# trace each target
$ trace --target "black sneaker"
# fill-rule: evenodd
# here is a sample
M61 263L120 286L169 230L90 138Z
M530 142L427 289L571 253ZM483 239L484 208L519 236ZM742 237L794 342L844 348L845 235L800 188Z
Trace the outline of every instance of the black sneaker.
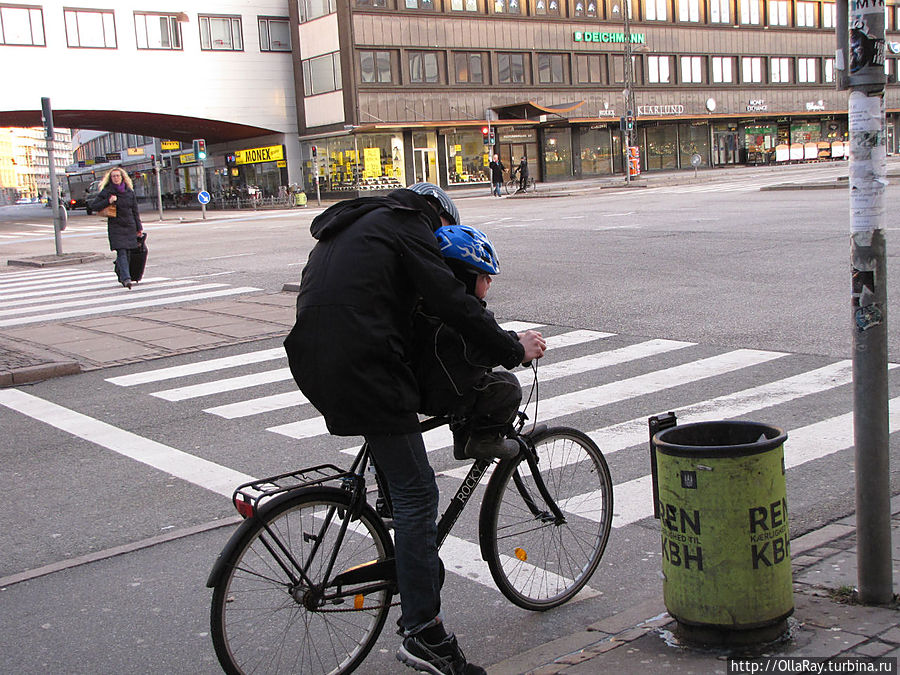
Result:
M472 459L507 459L515 457L519 451L519 446L517 441L496 435L479 435L475 434L469 439L465 447L465 456Z
M411 635L404 639L397 653L397 658L406 665L418 671L429 673L433 675L486 675L486 671L481 667L467 663L464 655L457 643L455 635L451 633L442 641L435 645L428 644L420 635Z

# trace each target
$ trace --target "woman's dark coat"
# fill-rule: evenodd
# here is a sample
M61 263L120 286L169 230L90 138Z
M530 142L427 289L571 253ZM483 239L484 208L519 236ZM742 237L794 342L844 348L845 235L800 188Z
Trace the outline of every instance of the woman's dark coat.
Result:
M323 415L330 432L337 435L394 434L417 432L420 397L412 360L413 327L412 314L420 297L449 325L490 353L497 362L510 369L521 363L525 350L515 337L500 328L478 299L468 294L443 259L433 232L442 223L425 198L409 190L398 190L386 196L355 199L333 205L314 220L310 229L317 242L302 273L296 322L285 343L291 371L302 392Z
M109 199L110 195L116 195L117 199L115 203L117 210L116 218L107 218L108 236L111 250L137 248L139 244L137 239L138 233L142 231L136 196L133 190L126 188L123 192L119 192L111 182L88 204L92 211L98 211L109 205Z

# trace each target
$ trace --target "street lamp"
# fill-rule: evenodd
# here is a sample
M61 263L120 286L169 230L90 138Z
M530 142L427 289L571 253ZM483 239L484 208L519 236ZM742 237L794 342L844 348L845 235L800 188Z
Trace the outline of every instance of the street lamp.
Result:
M621 10L624 28L623 32L624 52L624 70L625 88L623 92L625 112L624 144L625 174L626 183L631 181L630 169L630 149L632 145L633 120L634 116L633 65L632 61L633 55L630 27L631 0L622 0L622 7L615 3L612 8L613 14L618 14Z

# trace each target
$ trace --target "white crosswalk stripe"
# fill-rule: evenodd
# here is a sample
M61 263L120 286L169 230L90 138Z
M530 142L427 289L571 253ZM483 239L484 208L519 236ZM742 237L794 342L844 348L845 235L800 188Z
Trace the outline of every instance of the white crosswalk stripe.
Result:
M90 316L101 314L229 296L259 291L256 287L236 287L221 283L204 283L196 279L173 279L147 276L129 292L118 283L114 272L65 268L0 274L0 327L9 327Z

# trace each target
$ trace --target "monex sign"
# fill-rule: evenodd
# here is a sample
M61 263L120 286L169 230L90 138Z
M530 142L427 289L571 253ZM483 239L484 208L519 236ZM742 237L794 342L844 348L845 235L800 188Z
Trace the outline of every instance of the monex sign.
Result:
M244 164L268 162L284 160L284 145L278 145L276 146L271 146L251 149L239 150L234 153L235 160L235 164Z

